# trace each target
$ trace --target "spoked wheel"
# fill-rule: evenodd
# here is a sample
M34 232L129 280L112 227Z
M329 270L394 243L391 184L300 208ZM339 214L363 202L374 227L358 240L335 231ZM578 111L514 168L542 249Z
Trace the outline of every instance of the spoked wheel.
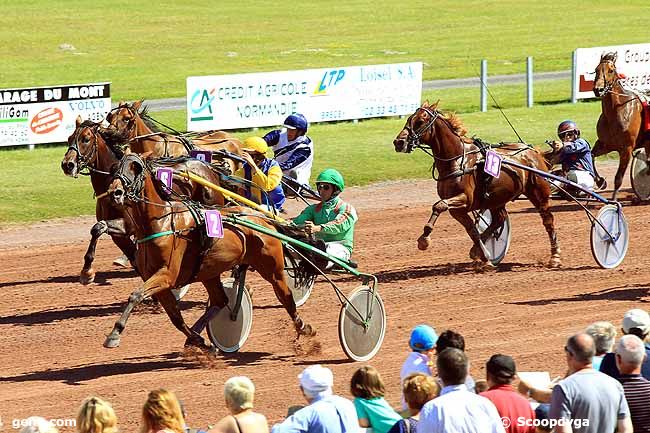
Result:
M646 160L646 156L645 149L639 149L634 152L631 165L630 174L630 179L633 190L636 196L642 201L650 199L650 169Z
M301 266L301 258L297 257L285 248L284 261L284 271L288 286L291 291L296 307L300 307L306 302L310 295L314 285L317 275L309 271L303 266Z
M491 236L483 242L484 247L489 256L488 259L493 265L499 264L505 257L509 248L511 237L511 228L509 220L509 215L506 215L506 218L500 228L497 228ZM484 233L492 222L491 210L487 209L477 214L475 222L476 228L480 234Z
M352 291L348 298L348 302L342 305L339 317L339 338L341 346L348 357L356 361L366 361L372 358L381 347L385 335L386 321L386 316L383 302L377 292L365 285L361 285Z
M622 210L623 209L615 205L611 204L603 207L598 214L597 219L600 223L593 221L591 231L591 248L593 256L596 261L602 268L609 269L617 267L623 260L627 252L629 237L628 225Z
M236 305L238 289L239 284L232 278L228 278L223 281L223 287L228 299L228 305L220 310L208 323L207 328L207 332L210 340L214 346L218 347L221 351L229 353L238 351L243 346L249 335L252 324L253 308L251 299L247 289L243 289L240 307L236 317L232 319L231 314Z

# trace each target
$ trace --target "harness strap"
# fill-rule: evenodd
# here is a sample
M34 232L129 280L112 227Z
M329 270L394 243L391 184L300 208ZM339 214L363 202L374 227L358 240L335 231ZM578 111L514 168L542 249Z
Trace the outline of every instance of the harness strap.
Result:
M176 232L172 230L167 230L169 231L165 231L152 234L136 241L138 244L147 242L154 239L161 237L175 234Z

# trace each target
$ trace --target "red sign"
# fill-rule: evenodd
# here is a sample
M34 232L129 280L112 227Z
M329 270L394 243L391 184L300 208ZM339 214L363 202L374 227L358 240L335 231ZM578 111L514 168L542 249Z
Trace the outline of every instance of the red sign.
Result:
M59 108L53 107L49 107L34 115L30 123L31 130L36 134L45 134L50 132L57 128L63 122L63 113Z

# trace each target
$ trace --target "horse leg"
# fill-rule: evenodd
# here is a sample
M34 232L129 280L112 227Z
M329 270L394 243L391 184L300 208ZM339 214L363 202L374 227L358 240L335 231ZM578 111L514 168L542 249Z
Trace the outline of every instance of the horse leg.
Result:
M142 284L144 285L133 291L129 298L128 302L120 317L116 322L111 332L107 337L104 343L104 347L111 348L118 347L120 343L120 336L124 329L133 309L145 299L171 288L171 283L172 279L167 268L161 268Z
M551 247L551 257L548 264L549 268L557 268L561 266L561 257L560 259L561 250L554 225L554 217L550 210L550 204L549 193L545 194L537 188L536 188L531 191L527 191L526 195L528 198L538 211L542 219L543 224L548 234Z
M596 165L596 157L603 155L608 153L605 148L602 141L596 140L592 150L592 163L594 170L595 178L595 182L598 188L602 189L606 187L606 180L601 176L598 173Z
M265 254L256 261L256 269L262 278L269 282L273 287L276 297L283 306L291 318L293 322L298 335L312 336L316 335L316 329L302 319L298 313L292 294L286 282L286 278L284 274L284 261L281 244L275 253ZM265 249L271 247L267 245Z
M485 267L489 262L480 245L481 239L480 235L474 221L467 212L466 208L456 208L448 210L452 216L452 217L462 224L473 243L473 247L470 251L470 255L474 263L474 265L477 270Z
M91 236L87 251L84 256L84 265L80 275L80 282L85 285L92 283L94 281L95 271L91 266L94 261L97 241L103 234L108 233L112 238L114 242L127 257L134 266L136 246L131 240L126 232L123 219L114 219L112 220L105 220L99 221L93 225L90 232Z
M428 221L423 228L423 232L418 239L418 249L423 251L428 249L431 243L430 235L433 230L434 225L439 215L449 209L449 203L445 200L441 199L432 206L432 212L430 217Z
M185 334L187 338L185 343L185 347L194 346L206 350L212 350L211 346L206 344L204 339L196 332L187 326L178 307L178 303L171 290L165 290L156 294L156 297L163 307L169 318L175 327L184 334Z
M204 313L191 328L192 331L199 334L204 330L208 323L220 309L227 305L228 300L224 291L220 278L216 278L208 280L202 282L208 292L209 298L209 303L206 307L206 311Z
M619 165L615 177L614 191L612 197L612 201L615 201L617 193L621 186L623 181L623 177L628 166L630 161L633 149L633 146L625 146L619 153Z

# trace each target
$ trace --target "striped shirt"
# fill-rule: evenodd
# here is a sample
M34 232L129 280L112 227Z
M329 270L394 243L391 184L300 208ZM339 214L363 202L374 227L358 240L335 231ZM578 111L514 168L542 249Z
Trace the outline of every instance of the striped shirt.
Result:
M623 386L625 395L629 408L634 432L650 433L650 382L638 373L631 375L621 375L619 379Z

